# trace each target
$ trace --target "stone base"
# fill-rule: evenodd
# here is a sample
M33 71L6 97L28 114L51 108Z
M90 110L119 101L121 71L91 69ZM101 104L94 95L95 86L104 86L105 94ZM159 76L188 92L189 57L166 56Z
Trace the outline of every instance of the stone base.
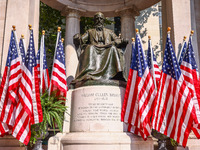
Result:
M12 136L10 135L5 135L4 137L0 137L0 150L26 150L26 147L22 145L20 145L20 142Z
M105 132L76 132L72 133L66 134L60 139L61 145L61 149L64 150L153 150L153 141L150 137L147 141L144 141L141 137L135 136L133 134L122 132L109 132L111 133ZM49 148L51 147L49 144Z

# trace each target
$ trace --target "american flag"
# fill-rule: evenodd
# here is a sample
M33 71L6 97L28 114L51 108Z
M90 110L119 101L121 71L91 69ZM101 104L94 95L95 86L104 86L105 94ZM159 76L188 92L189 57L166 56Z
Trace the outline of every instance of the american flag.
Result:
M19 84L21 76L21 71L19 55L18 55L16 39L14 31L12 31L11 34L10 44L5 68L4 73L1 84L0 91L0 118L1 122L0 127L0 134L3 135L11 129L12 129L13 125L14 125L15 119L14 115L16 106L17 100L15 99Z
M147 60L148 65L151 75L153 78L154 79L156 80L156 87L158 87L161 73L155 56L152 48L151 40L149 37L148 45Z
M127 131L131 132L138 135L142 136L145 141L147 138L151 133L151 128L150 119L152 112L152 105L154 100L155 94L155 89L154 85L153 80L149 71L143 52L142 44L141 39L138 33L136 34L135 49L132 50L132 54L131 67L129 73L126 90L121 114L121 119L127 126Z
M184 39L184 41L183 41L181 49L179 54L177 58L179 65L180 66L182 62L187 48L187 44L185 40L185 36Z
M177 142L185 147L187 142L188 137L193 125L193 121L197 122L194 105L191 98L191 94L184 80L183 74L182 74L178 64L172 44L170 38L170 34L168 31L166 45L164 55L161 77L158 93L154 106L154 111L152 120L152 127L156 130L177 141Z
M43 34L41 38L40 49L38 50L37 57L37 68L39 76L40 89L40 93L44 93L47 89L48 90L50 83L49 76L48 67L47 69L46 53L44 40L44 36ZM40 66L41 63L43 67ZM42 79L41 77L42 75Z
M25 61L25 46L24 39L22 38L20 38L19 46L21 54L23 64Z
M200 87L199 82L199 78L198 80L199 75L194 53L192 43L192 34L189 39L188 46L188 48L184 55L183 60L180 67L181 71L183 74L186 84L189 88L192 94L192 99L195 106L195 108L197 116L198 122L200 122L200 90L199 92ZM200 130L196 128L193 128L193 130L195 134L199 139L200 137Z
M66 97L67 91L67 81L66 74L65 59L63 43L61 40L61 32L58 32L58 43L56 44L57 46L54 55L53 65L51 78L50 87L50 96L54 91L56 92L55 95L60 96Z
M35 79L37 75L34 73L37 71L36 64L35 51L34 44L33 31L31 28L30 33L30 37L28 50L26 55L25 62L23 65L23 69L21 81L19 89L18 98L19 96L19 101L16 108L15 119L16 117L15 123L12 134L15 137L20 141L27 145L30 139L31 134L30 129L31 124L35 124L41 122L42 122L43 118L42 110L40 100L39 87L39 83Z

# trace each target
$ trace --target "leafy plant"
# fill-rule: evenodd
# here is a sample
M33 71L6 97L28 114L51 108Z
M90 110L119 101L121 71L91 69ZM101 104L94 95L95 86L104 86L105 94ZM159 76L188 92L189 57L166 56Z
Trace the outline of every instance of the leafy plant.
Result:
M43 114L43 120L41 123L35 124L31 126L31 137L30 142L29 142L31 146L36 143L37 139L39 138L44 139L46 134L47 134L48 125L54 129L54 133L55 132L55 128L58 127L59 131L62 132L63 123L64 119L64 113L67 108L65 105L65 99L66 98L57 96L53 93L50 97L48 94L48 92L46 92L39 98L41 99L41 103Z
M170 141L173 147L174 145L174 147L177 146L178 146L178 144L174 139L170 138Z

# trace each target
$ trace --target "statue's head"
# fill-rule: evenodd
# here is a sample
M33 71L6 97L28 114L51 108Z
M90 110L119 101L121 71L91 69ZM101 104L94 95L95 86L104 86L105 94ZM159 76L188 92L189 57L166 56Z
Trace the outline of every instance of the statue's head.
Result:
M104 23L104 18L105 20L103 13L99 12L97 12L94 16L94 23L95 27L99 29L103 29Z

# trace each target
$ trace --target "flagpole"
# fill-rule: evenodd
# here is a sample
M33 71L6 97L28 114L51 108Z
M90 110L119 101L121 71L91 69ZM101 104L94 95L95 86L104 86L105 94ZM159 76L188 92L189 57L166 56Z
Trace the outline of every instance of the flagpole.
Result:
M153 72L153 79L155 88L157 91L157 86L155 77L155 73L153 59L153 51L151 41L151 36L148 36L150 44L149 42L150 46L151 56L151 65Z
M191 37L191 46L192 44L192 37L194 33L194 30L191 30L190 39ZM197 77L198 81L199 79L199 74ZM197 68L198 70L198 65Z
M45 32L43 29L42 34L40 46L40 93L42 96L42 91L43 77L43 67L44 53L44 38Z
M64 38L61 38L62 44L64 43ZM65 76L66 74L66 63L65 65Z
M24 37L23 33L21 36L21 38L23 43L25 55L26 57L26 47Z
M17 51L20 59L20 62L22 62L22 58L19 46L16 33L16 26L15 25L11 26L13 27L13 30L15 41L17 47Z
M58 27L57 32L57 37L56 44L55 48L54 55L53 63L54 63L56 52L57 47L59 38L59 36L61 33L61 27ZM51 79L50 81L49 92L49 97L50 95L52 83L51 85ZM51 70L51 77L52 75L53 70ZM53 67L51 68L53 69ZM53 64L53 65L54 65L55 64Z
M177 60L179 62L181 55L181 54L183 50L183 48L185 44L186 40L186 36L184 36L182 46L178 53Z
M190 33L191 41L192 43L192 37L194 33L194 32L195 31L191 30L191 35Z
M135 51L135 38L130 39L132 40L132 47ZM133 57L131 52L131 59L132 61L132 57ZM131 60L130 63L131 65Z

